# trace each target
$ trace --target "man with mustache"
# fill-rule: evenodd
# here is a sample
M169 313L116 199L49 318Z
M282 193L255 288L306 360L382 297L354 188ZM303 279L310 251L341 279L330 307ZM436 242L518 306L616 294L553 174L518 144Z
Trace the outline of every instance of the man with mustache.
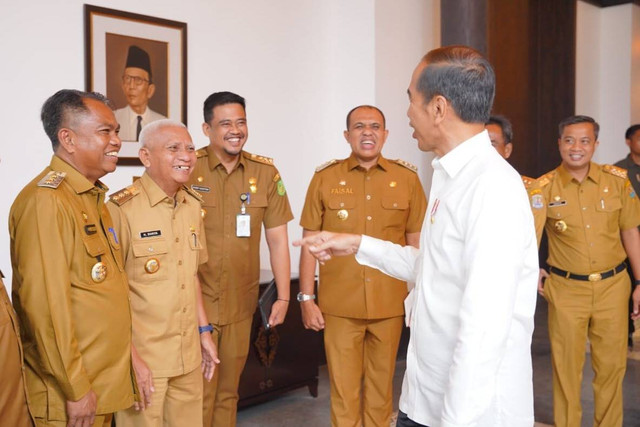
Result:
M407 115L419 148L437 154L432 163L434 171L426 217L422 227L419 249L360 234L341 234L323 231L293 244L305 246L320 261L330 265L334 257L355 254L359 264L376 268L394 277L417 283L406 302L409 312L411 333L397 425L404 427L426 426L529 427L534 424L532 370L530 349L536 298L536 280L538 273L535 231L527 195L519 175L492 147L484 125L489 117L495 91L495 75L489 62L476 51L465 46L447 46L427 52L414 70L408 90L409 104Z
M108 204L124 255L125 267L129 280L133 330L132 357L141 398L135 407L116 413L116 422L119 427L134 427L168 425L202 426L202 371L209 382L212 378L217 360L216 349L211 337L212 328L207 319L202 301L201 286L197 276L197 267L208 259L199 195L185 186L196 163L195 148L186 127L179 122L163 119L147 125L141 132L139 156L146 172L132 185L112 195Z
M203 417L205 426L235 426L240 376L244 367L249 349L250 329L258 298L260 261L259 256L261 230L264 225L272 270L277 286L277 299L272 307L269 323L273 327L284 321L289 302L290 264L287 224L293 217L282 179L272 160L243 150L248 137L248 130L244 98L231 92L216 92L204 101L204 122L201 128L210 141L208 146L197 151L197 159L194 172L190 179L190 186L203 197L202 210L207 237L208 261L200 267L199 274L207 317L213 325L213 340L217 346L220 363L211 382L204 385Z
M71 90L61 90L49 98L42 107L41 117L45 131L52 143L54 154L50 164L19 193L11 208L9 219L13 273L13 303L20 321L25 361L28 402L37 426L93 426L110 425L113 412L133 405L133 388L131 366L131 321L128 286L120 246L110 215L104 203L107 187L98 179L115 170L121 143L118 133L118 124L108 101L102 95Z
M303 247L300 262L300 291L299 298L305 329L323 330L331 387L331 417L333 426L362 425L367 426L388 426L392 408L392 383L398 346L402 330L404 309L403 302L407 295L407 284L369 267L359 265L353 256L342 258L320 266L319 287L319 307L315 301L314 280L317 260ZM347 129L343 133L353 152L347 159L330 161L318 167L309 187L300 222L305 237L314 235L323 230L361 232L418 248L420 232L426 206L425 195L414 166L401 160L388 160L380 154L388 136L383 113L374 106L362 105L352 109L347 116Z

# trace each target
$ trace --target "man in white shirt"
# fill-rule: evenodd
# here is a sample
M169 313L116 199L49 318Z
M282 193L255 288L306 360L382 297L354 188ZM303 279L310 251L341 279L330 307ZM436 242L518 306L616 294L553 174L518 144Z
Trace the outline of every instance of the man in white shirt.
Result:
M331 262L330 257L354 253L358 262L379 269L395 278L417 283L407 301L411 332L397 426L443 426L530 427L534 424L532 372L530 348L535 307L538 270L536 237L528 197L517 172L493 149L484 125L488 118L495 91L495 77L489 62L473 49L461 46L449 46L430 51L415 68L408 91L410 104L407 114L420 150L435 152L433 180L419 250L364 236L323 232L295 243L306 245L320 262Z
M148 106L149 101L153 96L155 92L155 85L152 80L151 65L149 54L138 46L133 45L129 47L124 73L122 77L122 88L127 100L127 106L116 110L115 115L120 127L119 136L124 141L138 141L141 130L145 125L157 120L166 119L163 115L152 110Z

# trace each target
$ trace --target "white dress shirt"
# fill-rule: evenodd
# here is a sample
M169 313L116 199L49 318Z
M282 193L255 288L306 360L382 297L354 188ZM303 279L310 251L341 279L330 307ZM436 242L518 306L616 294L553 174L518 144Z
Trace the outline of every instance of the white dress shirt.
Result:
M147 107L144 113L140 115L133 111L128 104L126 107L118 109L114 112L117 120L120 126L120 130L119 135L122 141L136 141L137 121L137 116L142 116L141 126L144 127L145 125L157 120L163 119L167 118L161 114L154 111Z
M356 257L361 264L374 267L402 280L416 281L406 368L399 408L413 421L433 427L466 426L501 427L530 427L534 425L532 370L530 349L537 290L538 266L537 246L533 219L527 195L519 175L492 147L487 132L483 131L458 146L444 156L433 160L434 173L427 211L423 225L419 250L364 236Z

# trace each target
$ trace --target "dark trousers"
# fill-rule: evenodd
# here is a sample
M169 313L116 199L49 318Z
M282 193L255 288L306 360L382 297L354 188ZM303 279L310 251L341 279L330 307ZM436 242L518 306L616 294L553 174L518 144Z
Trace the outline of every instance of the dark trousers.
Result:
M399 410L397 420L396 427L428 427L428 426L421 424L419 424L415 422L408 418L408 417L404 412L400 411Z

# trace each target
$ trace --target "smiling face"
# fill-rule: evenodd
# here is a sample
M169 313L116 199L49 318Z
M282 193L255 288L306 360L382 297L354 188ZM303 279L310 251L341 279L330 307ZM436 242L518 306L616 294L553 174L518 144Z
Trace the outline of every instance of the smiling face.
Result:
M380 112L374 108L366 107L360 107L352 112L349 121L349 129L344 131L344 135L360 165L367 169L376 163L389 132L385 128L384 118Z
M84 98L84 103L88 111L83 113L79 113L64 119L64 125L58 133L61 144L59 150L65 150L65 159L69 160L77 170L81 173L90 181L94 183L103 176L115 170L118 158L118 153L121 147L121 141L117 134L119 127L112 110L102 102L94 99Z
M175 126L164 126L158 128L153 134L148 136L144 142L145 146L140 149L139 156L148 174L153 180L168 196L173 197L179 188L188 181L196 161L195 147L186 128Z
M565 126L558 141L559 149L563 164L568 171L579 173L587 173L589 169L589 164L599 143L596 138L593 123L578 123Z
M208 137L210 141L210 145L217 156L221 159L226 159L238 157L248 137L248 131L246 115L244 108L239 104L233 102L228 104L218 105L213 108L213 116L210 122L203 124L203 131Z

